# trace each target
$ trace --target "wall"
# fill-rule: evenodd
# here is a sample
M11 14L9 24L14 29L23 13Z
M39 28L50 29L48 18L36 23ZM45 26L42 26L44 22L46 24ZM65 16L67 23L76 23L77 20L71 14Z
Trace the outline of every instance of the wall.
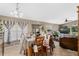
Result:
M20 23L25 22L26 22L26 25L27 23L25 30L24 28L24 33L29 33L29 35L32 31L32 24L38 24L42 26L44 26L45 30L50 29L53 31L58 31L58 27L60 27L56 24L46 23L47 22L34 21L27 19L18 18L14 17L4 16L0 16L0 19L4 21L16 22L15 23L15 26L14 24L11 30L10 41L12 41L16 40L20 38L21 34L22 31L20 26L24 26L20 24L21 25L16 24L18 22L22 22ZM5 29L5 41L7 41L7 40L8 32L7 34L8 31L6 27L4 25ZM18 36L16 36L17 34ZM14 35L14 39L13 37ZM20 35L18 35L18 34L19 34Z

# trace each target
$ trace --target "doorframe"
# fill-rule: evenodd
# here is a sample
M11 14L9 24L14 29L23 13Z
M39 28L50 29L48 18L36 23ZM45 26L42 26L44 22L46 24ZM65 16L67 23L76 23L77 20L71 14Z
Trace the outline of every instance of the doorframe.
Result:
M77 10L78 8L77 13L77 15L78 19L77 17L78 21L78 57L79 55L79 6L77 6Z

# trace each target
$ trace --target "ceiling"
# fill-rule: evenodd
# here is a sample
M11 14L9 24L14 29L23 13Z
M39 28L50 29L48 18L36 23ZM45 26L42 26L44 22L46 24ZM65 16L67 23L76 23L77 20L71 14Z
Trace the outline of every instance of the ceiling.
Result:
M78 5L75 3L19 3L19 6L20 10L23 14L23 16L21 17L28 19L34 20L47 22L51 23L60 24L64 23L65 19L67 18L69 20L77 20L77 11L76 13L77 9L76 6ZM0 15L11 16L12 16L11 13L12 11L16 9L16 3L0 3Z

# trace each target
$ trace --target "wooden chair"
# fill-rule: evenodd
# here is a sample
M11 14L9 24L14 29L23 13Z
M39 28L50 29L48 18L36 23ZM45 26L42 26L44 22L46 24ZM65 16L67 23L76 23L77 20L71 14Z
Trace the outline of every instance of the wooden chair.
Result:
M53 42L53 38L50 34L49 44L50 48L50 55L53 55L53 48L55 48L54 41Z
M36 36L35 43L37 46L38 50L37 54L38 56L42 56L47 55L47 51L45 46L43 46L43 42L44 38L43 36L38 36L37 38Z

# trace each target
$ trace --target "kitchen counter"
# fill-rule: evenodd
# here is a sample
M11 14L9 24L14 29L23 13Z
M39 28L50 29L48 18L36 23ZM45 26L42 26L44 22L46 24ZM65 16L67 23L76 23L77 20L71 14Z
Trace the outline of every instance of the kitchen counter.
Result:
M62 37L61 39L60 37L59 43L60 47L67 49L73 50L76 51L78 50L77 44L78 45L77 43L78 41L77 37Z

